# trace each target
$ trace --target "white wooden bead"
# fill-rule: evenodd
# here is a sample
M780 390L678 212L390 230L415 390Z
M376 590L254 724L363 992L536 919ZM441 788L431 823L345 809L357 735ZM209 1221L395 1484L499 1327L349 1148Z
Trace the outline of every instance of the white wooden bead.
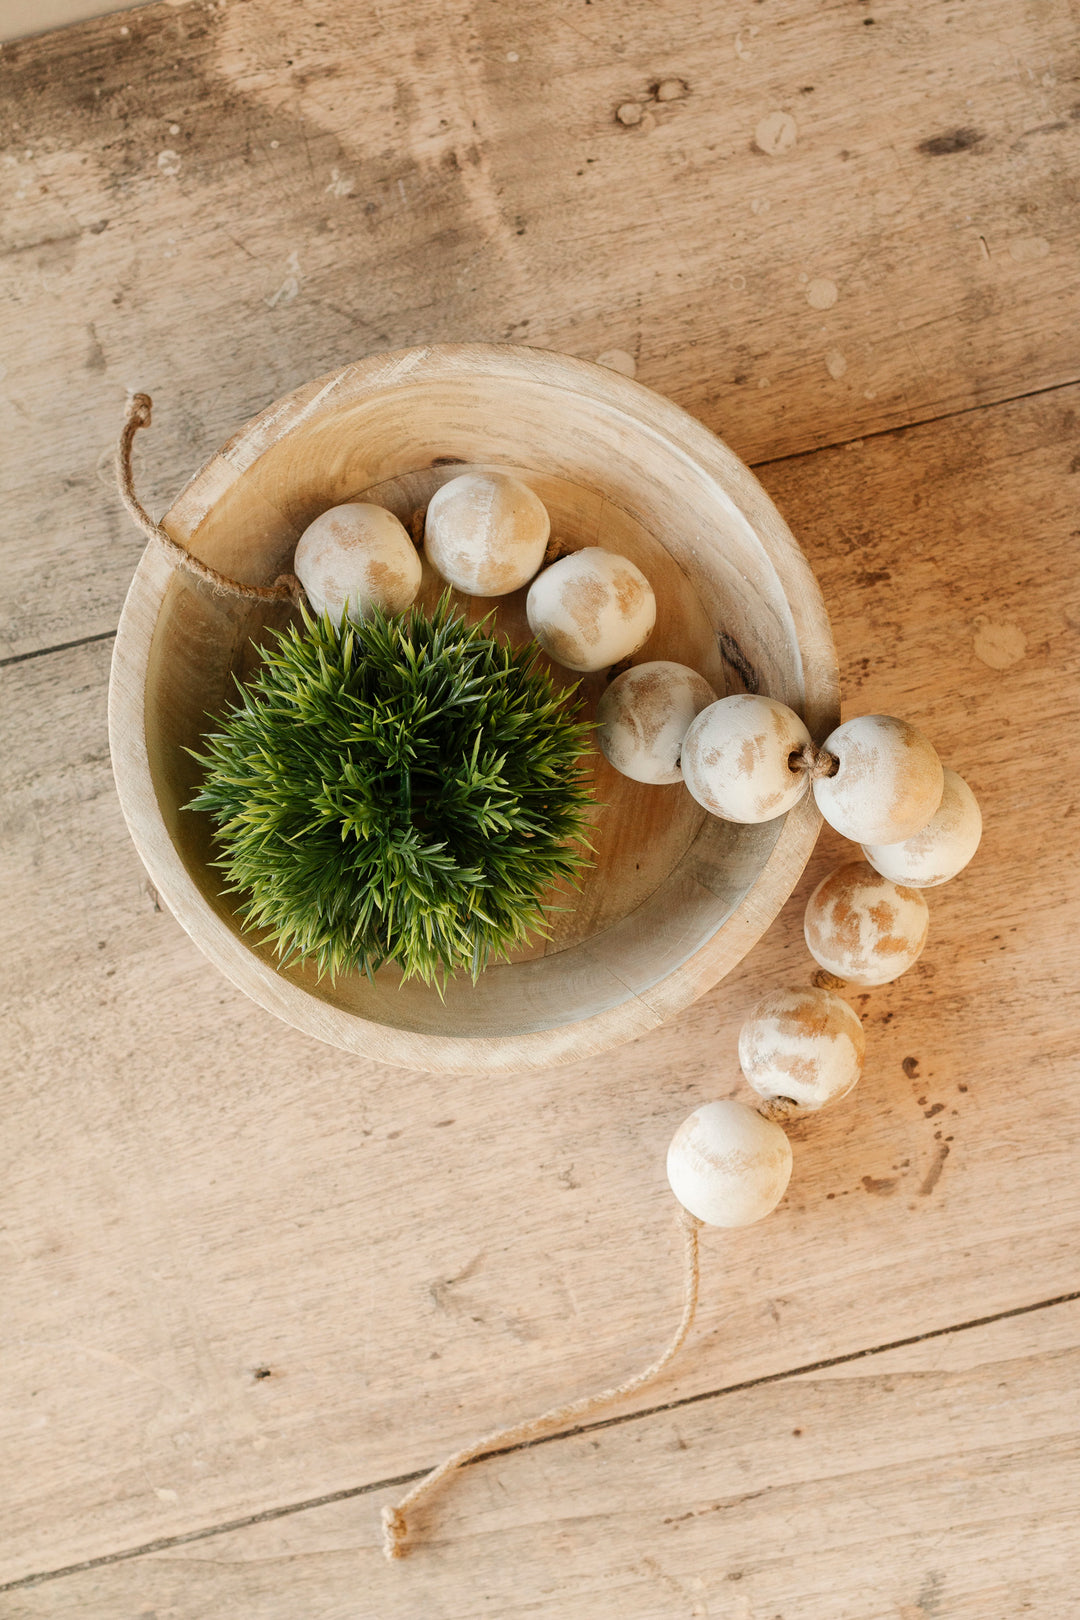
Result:
M938 811L924 828L907 841L885 845L863 845L862 853L873 868L895 882L915 888L933 887L945 883L958 874L974 856L981 838L982 820L978 803L969 786L956 772L946 768L944 772L944 790Z
M679 761L686 732L698 713L717 700L715 693L701 675L684 665L668 661L654 661L635 666L613 680L600 699L597 714L599 748L612 766L625 776L642 783L669 784L682 780Z
M888 844L906 840L925 827L940 806L943 787L943 767L933 746L926 737L904 721L890 716L867 714L844 723L827 738L822 748L840 763L836 775L814 780L814 796L825 820L843 836L857 843Z
M374 605L389 613L403 612L416 598L422 578L422 563L404 526L390 511L370 503L347 503L326 510L305 529L296 546L293 568L317 614L326 611L338 622L348 602L348 617L358 623Z
M890 982L912 966L924 947L928 933L929 913L925 898L918 890L899 886L873 870L868 864L857 861L840 866L817 886L807 904L804 922L805 939L810 952L821 966L838 977L859 985L874 986Z
M773 991L759 1002L741 1028L739 1039L739 1060L749 1085L764 1099L788 1098L805 1110L814 1111L849 1094L861 1076L867 1040L859 1017L843 998L831 990L808 987Z
M551 660L569 669L584 672L601 670L634 654L652 633L657 608L651 585L645 575L628 559L597 547L588 547L565 556L538 575L529 589L526 605L528 622L534 635Z
M784 705L766 696L735 694L717 701L698 715L685 736L681 764L687 788L704 809L726 820L743 823L758 823L776 818L791 809L806 793L809 779L805 771L792 769L789 758L812 741L800 717Z
M673 1137L667 1156L667 1177L677 1199L690 1213L709 1225L729 1228L749 1225L770 1213L784 1196L791 1174L793 1150L783 1129L740 1102L719 1100L699 1107L680 1126Z
M542 501L528 486L507 473L464 473L445 484L430 500L425 521L425 552L438 573L457 589L470 596L501 597L527 584L541 568L550 533L550 520Z

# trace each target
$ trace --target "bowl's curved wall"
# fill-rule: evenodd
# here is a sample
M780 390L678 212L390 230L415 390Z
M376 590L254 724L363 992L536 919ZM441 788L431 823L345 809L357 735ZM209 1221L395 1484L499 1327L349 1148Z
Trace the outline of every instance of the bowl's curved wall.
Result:
M237 578L261 584L287 567L297 535L320 510L380 485L380 499L403 510L466 462L510 465L528 477L552 510L554 528L573 544L603 544L636 557L655 584L662 617L642 657L674 657L698 667L717 686L759 689L793 706L820 737L839 719L835 654L820 591L790 532L752 475L723 444L677 407L613 372L541 351L463 344L374 357L297 392L257 417L194 477L162 521L167 530L199 556ZM110 693L110 732L118 790L132 836L158 890L194 940L233 981L271 1011L318 1038L392 1062L445 1071L543 1067L606 1049L662 1021L709 988L746 953L783 905L813 846L820 820L809 796L781 822L740 828L697 812L682 788L643 789L609 773L600 863L581 902L544 953L487 969L477 985L451 983L445 1001L419 983L400 986L395 970L319 983L310 970L276 967L272 952L241 930L234 909L219 892L206 818L181 812L195 785L195 768L186 753L245 666L251 637L284 611L215 594L150 545L135 575L118 631Z

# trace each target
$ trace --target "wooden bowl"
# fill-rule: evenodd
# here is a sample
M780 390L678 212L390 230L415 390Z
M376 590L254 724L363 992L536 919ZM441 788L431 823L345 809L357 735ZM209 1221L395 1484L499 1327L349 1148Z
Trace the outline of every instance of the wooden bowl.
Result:
M320 982L309 968L279 966L271 947L243 929L214 869L208 817L184 810L198 776L188 753L254 662L259 637L290 612L217 594L150 544L136 572L118 629L110 691L110 734L117 788L132 836L157 890L194 941L235 984L288 1023L329 1043L400 1065L446 1072L540 1068L598 1053L658 1025L716 984L771 924L804 867L821 823L811 795L780 821L740 827L706 815L680 784L653 788L630 782L597 759L597 866L546 944L438 993L386 967L371 982L357 974ZM287 568L299 533L321 510L349 499L375 499L406 517L464 463L508 467L534 487L551 512L554 533L569 546L598 545L630 556L654 582L658 624L636 661L667 657L696 667L718 691L759 690L796 708L817 738L839 722L836 656L819 587L789 531L750 471L725 446L681 409L608 369L539 350L469 344L377 355L294 392L246 425L190 482L161 521L168 532L201 558L240 581L266 584ZM516 638L527 634L522 594L500 600L498 624ZM592 705L605 682L595 675L584 682ZM474 617L495 604L462 601ZM440 585L425 576L427 600Z

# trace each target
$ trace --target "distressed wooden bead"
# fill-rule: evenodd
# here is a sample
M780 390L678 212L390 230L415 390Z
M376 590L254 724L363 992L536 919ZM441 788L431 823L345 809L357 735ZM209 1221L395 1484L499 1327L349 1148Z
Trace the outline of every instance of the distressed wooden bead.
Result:
M527 485L507 473L464 473L445 484L430 500L425 521L425 552L440 576L469 596L500 597L525 586L541 568L550 534L550 518L541 500Z
M733 694L709 706L693 721L684 740L681 764L685 783L692 796L709 812L732 822L757 823L770 820L789 811L806 793L809 779L806 771L793 769L790 757L812 742L808 730L796 713L774 699L759 695Z
M791 1146L783 1129L742 1103L727 1100L708 1103L695 1110L678 1128L668 1149L667 1164L668 1180L677 1199L692 1214L709 1225L728 1228L749 1225L770 1213L784 1196L793 1166Z
M925 897L916 889L902 887L874 871L867 863L857 861L842 865L822 881L812 893L806 907L804 925L806 944L821 967L847 981L864 986L877 986L896 979L918 959L927 939L929 913Z
M588 547L563 557L539 574L529 589L526 604L528 623L535 637L552 661L570 669L582 672L601 670L630 656L642 646L654 628L656 612L655 596L647 578L629 559L597 547Z
M945 883L958 874L974 856L981 838L982 820L978 803L970 787L956 772L946 768L944 772L944 789L938 810L925 827L905 842L885 845L862 845L862 853L875 870L894 881L913 888L933 887Z
M633 667L612 681L600 699L597 711L597 741L608 762L624 776L641 783L668 784L682 780L680 757L686 732L698 713L717 700L715 693L702 676L688 667L671 661L654 661Z
M749 1085L765 1100L791 1099L803 1110L814 1111L849 1094L861 1076L867 1038L855 1011L834 991L808 987L773 991L757 1004L739 1031L739 1060Z
M934 747L925 736L903 720L883 715L866 715L847 721L827 737L822 748L839 762L835 776L814 779L814 796L825 820L844 837L861 844L890 844L910 838L927 824L940 806L943 787L943 767Z
M359 623L374 606L388 613L398 613L410 606L421 587L422 563L405 528L393 514L380 506L359 502L340 505L326 510L305 529L296 545L293 567L316 613L328 612L338 622L348 605L348 618Z

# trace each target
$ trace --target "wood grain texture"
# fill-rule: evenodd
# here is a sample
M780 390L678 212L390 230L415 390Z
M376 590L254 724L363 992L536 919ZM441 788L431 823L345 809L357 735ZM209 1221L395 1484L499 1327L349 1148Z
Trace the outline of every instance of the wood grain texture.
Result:
M110 1620L131 1614L195 1620L220 1612L235 1620L469 1620L478 1615L604 1620L992 1620L1064 1620L1073 1613L1079 1565L1073 1502L1080 1455L1080 1402L1061 1398L1080 1376L1080 1305L1072 1303L821 1371L480 1462L458 1481L454 1495L432 1508L431 1540L390 1568L379 1548L378 1513L394 1492L376 1492L5 1595L4 1620Z
M120 0L119 5L113 0L5 0L0 17L0 39L9 40L63 27L92 18L129 9L145 0ZM122 16L116 26L123 26Z
M557 908L550 947L491 965L475 985L463 975L443 987L403 981L397 966L321 979L312 965L281 966L273 947L242 927L234 900L225 895L207 819L184 812L199 784L193 761L211 715L222 716L268 623L284 623L292 608L231 598L182 568L153 543L139 566L118 628L110 687L110 736L114 771L124 815L153 883L193 939L233 982L295 1028L358 1054L444 1073L512 1073L581 1059L632 1039L709 990L759 939L788 897L813 848L822 819L809 792L781 821L742 827L703 813L685 790L644 791L596 759L592 843L596 857L577 895L569 885L547 902ZM606 368L517 346L450 345L416 349L351 366L267 408L196 475L163 521L172 538L229 577L271 581L291 562L296 540L318 513L403 479L421 508L458 465L512 465L543 500L565 549L597 545L638 565L656 593L656 624L640 657L676 659L711 679L719 695L733 682L792 705L820 740L840 719L836 656L821 593L792 535L756 480L722 443L670 403ZM531 641L523 588L504 600L455 598L455 606L523 644ZM606 677L599 673L580 682L583 717L593 721ZM445 586L427 563L422 605L436 602Z
M109 778L103 710L109 646L96 643L5 669L0 746L9 778L0 841L10 934L5 980L0 1262L4 1269L2 1579L12 1578L424 1467L484 1426L603 1384L649 1359L677 1312L676 1238L661 1163L673 1127L700 1101L739 1092L735 1036L748 1006L769 987L806 977L800 905L846 846L827 835L791 901L758 949L712 994L612 1059L521 1077L440 1079L351 1059L278 1025L229 987L156 904L123 827ZM967 874L931 897L931 942L908 977L856 1000L870 1036L866 1075L849 1100L798 1128L792 1190L767 1224L706 1242L701 1326L656 1399L694 1394L1075 1291L1080 1220L1073 1147L1080 1124L1074 931L1080 876L1067 855L1073 821L1078 595L1072 463L1080 459L1080 390L1066 390L770 466L765 479L807 551L833 611L849 711L900 712L924 727L981 798L985 844ZM1011 1438L1001 1467L1037 1502L1041 1462ZM522 1489L510 1504L521 1526L541 1511Z
M1068 0L818 5L815 0L643 7L634 0L542 0L527 7L431 0L361 12L343 0L180 0L7 46L0 56L6 147L0 171L5 332L0 420L12 472L0 653L10 656L112 629L142 545L117 506L107 466L127 386L153 393L162 430L141 453L140 482L155 513L240 422L305 380L372 351L446 339L522 340L585 357L610 356L715 428L750 462L1073 379L1080 373L1076 293L1076 18Z

